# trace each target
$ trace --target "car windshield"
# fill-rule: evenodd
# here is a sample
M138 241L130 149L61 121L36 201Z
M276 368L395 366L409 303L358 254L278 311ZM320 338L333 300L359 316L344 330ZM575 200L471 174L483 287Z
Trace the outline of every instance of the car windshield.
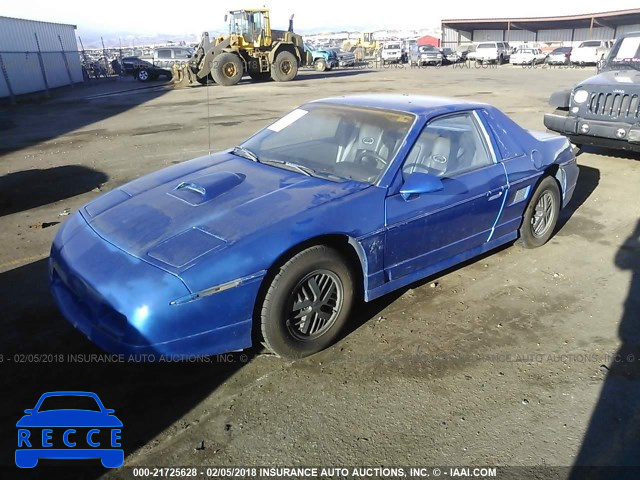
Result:
M384 47L386 49L400 49L400 44L395 44L395 43L393 44L389 44Z
M607 58L604 68L627 69L640 69L640 35L633 35L635 36L624 37L621 41L617 42Z
M496 45L491 43L482 43L484 44L479 44L477 47L477 49L481 49L496 48Z
M51 396L44 398L42 403L38 409L39 412L47 411L72 409L94 411L101 411L100 407L93 397L84 395L57 395L55 396Z
M412 114L385 110L317 102L302 106L259 132L234 150L235 154L263 163L334 181L354 180L374 184L386 170L405 139L415 118Z
M519 54L531 54L535 53L534 50L530 49L520 49L516 52Z
M418 49L422 52L431 52L436 51L438 50L434 47L429 45L425 46L422 46Z
M550 53L555 54L559 54L570 53L571 49L570 47L561 47L555 49Z

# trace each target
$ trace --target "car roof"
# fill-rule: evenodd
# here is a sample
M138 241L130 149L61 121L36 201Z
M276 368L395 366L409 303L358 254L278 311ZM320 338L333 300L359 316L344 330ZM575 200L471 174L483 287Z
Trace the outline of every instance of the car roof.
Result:
M416 95L390 94L370 94L368 95L359 95L336 97L332 97L316 100L310 103L327 103L365 108L390 110L403 112L423 116L431 116L463 110L467 110L475 108L486 108L488 105L478 102L472 102L463 100L456 98Z

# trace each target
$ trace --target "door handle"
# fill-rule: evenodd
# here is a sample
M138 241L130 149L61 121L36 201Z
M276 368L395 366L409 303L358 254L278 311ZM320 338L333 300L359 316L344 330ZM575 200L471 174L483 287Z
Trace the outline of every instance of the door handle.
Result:
M489 201L497 199L501 197L504 191L503 188L498 189L500 190L496 190L488 192L487 195Z

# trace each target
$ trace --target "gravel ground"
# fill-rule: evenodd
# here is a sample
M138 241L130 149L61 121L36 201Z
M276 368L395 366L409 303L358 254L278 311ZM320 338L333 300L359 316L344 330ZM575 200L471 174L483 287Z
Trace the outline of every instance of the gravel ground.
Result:
M550 93L592 75L592 69L523 69L506 65L495 68L394 68L306 72L292 84L245 83L229 88L214 86L174 90L159 83L143 89L130 78L56 94L52 100L2 108L0 115L0 287L5 305L0 338L2 406L0 413L5 432L12 432L24 409L32 407L42 392L53 390L92 390L124 421L123 438L127 466L392 465L509 466L639 465L640 333L640 206L634 199L640 182L639 157L592 149L579 155L580 177L576 193L549 245L532 251L509 246L359 308L343 339L324 352L298 362L287 362L256 350L193 364L136 364L105 361L100 352L59 315L47 289L46 260L52 239L66 215L97 196L145 173L231 145L303 102L325 96L375 92L421 93L475 99L495 104L527 128L543 130L542 118ZM565 478L571 470L506 471L518 477ZM2 435L1 464L13 465L14 436ZM105 472L83 465L74 471L93 478ZM131 470L108 472L111 477L131 477Z

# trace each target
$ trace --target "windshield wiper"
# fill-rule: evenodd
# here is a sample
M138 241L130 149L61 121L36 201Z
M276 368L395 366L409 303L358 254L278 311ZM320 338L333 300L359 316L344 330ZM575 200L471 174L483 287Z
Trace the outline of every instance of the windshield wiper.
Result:
M270 159L266 160L263 160L262 163L267 163L279 165L283 165L293 169L304 175L309 176L316 176L315 170L309 167L282 160L277 160Z
M250 150L244 147L240 146L235 146L233 149L232 153L242 157L246 158L255 162L259 163L260 161L259 157L253 152Z

